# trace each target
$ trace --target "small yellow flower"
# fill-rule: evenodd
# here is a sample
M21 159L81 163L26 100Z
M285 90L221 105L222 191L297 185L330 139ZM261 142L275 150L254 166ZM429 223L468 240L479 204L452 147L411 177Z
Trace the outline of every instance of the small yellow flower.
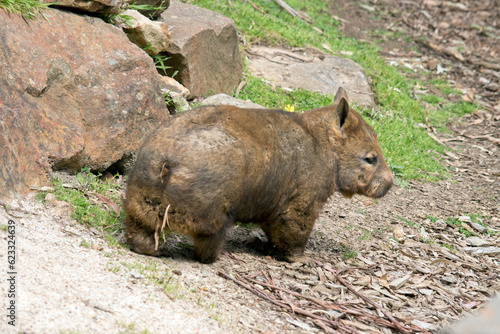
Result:
M295 107L292 105L286 105L284 109L285 110L290 112L294 112L295 111Z

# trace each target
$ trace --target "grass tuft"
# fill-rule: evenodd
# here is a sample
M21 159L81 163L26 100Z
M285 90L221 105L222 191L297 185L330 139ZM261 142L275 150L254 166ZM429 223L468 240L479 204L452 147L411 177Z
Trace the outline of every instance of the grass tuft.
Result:
M31 20L35 20L40 14L43 18L43 11L47 9L50 5L54 5L57 3L50 4L46 4L41 2L37 0L0 0L0 8L2 10L10 15L21 15L26 21Z
M86 166L77 175L77 179L80 185L79 189L67 188L63 187L62 182L58 180L54 180L54 192L56 199L68 202L72 206L73 210L71 218L76 220L82 224L99 229L103 232L104 238L110 246L119 246L120 244L116 237L121 233L123 229L121 221L112 208L109 207L100 201L94 194L97 193L105 197L115 203L119 209L121 218L126 214L121 204L119 193L120 186L116 182L117 175L112 180L108 179L101 181L99 175L93 175Z

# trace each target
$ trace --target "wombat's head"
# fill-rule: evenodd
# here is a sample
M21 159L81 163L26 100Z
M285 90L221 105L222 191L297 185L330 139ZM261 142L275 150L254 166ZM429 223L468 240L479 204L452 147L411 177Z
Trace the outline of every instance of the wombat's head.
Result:
M334 112L336 120L333 131L333 141L337 143L337 152L339 160L339 165L337 168L337 180L338 190L346 197L351 197L355 194L360 194L375 198L381 197L385 195L391 187L393 183L393 176L384 159L381 149L377 140L377 135L358 113L350 108L348 102L347 93L343 88L339 88L334 101Z

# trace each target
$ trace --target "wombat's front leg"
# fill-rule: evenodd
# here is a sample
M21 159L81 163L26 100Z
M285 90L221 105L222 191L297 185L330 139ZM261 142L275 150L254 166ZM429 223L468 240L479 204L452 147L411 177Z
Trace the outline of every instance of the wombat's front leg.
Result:
M311 215L297 215L294 211L294 214L284 216L282 218L272 222L268 222L261 225L269 240L283 255L285 260L289 262L301 262L305 264L310 264L310 260L303 254L308 240L314 224L315 218Z
M200 234L193 237L194 241L194 256L195 260L199 261L206 264L215 262L219 257L221 250L225 240L226 229L223 227L215 234L206 235Z
M126 237L127 241L133 250L138 253L143 254L154 256L159 256L161 255L159 250L155 250L154 231L146 227L139 224L129 215L126 219Z

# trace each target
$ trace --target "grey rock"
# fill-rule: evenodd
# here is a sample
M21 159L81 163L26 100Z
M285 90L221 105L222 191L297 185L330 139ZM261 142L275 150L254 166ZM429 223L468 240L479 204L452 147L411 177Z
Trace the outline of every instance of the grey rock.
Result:
M208 97L201 102L204 105L229 105L241 108L252 108L263 109L264 107L258 104L254 103L249 100L240 100L225 94L219 94Z
M468 224L470 224L472 228L473 228L477 231L481 233L485 231L486 229L487 228L478 223L471 222Z
M170 7L158 19L166 24L172 35L170 45L167 52L170 58L164 63L172 68L166 71L166 76L172 76L174 72L178 72L176 79L191 91L190 99L208 95L211 91L215 94L222 93L229 93L238 85L242 72L242 64L239 50L237 33L232 20L212 11L172 0Z
M161 89L164 94L168 94L174 103L175 105L175 112L181 112L189 110L191 108L186 98L190 95L190 91L185 87L174 79L166 76L159 75L162 82L162 88Z
M438 328L436 325L422 321L415 319L411 321L411 323L418 326L422 329L429 331L434 331L438 329Z
M469 223L471 222L471 220L470 216L459 216L458 219L459 221Z
M467 238L466 241L467 244L475 247L479 247L483 246L488 245L491 243L478 237L474 236L471 237Z
M131 42L132 42L140 47L151 56L154 56L162 52L166 51L170 43L170 32L164 23L150 20L139 12L131 9L122 12L122 15L127 16L126 21L122 16L116 19L121 23L123 30L127 35Z
M328 55L320 58L276 48L260 47L249 49L249 58L248 67L251 73L255 76L263 78L278 86L293 89L301 89L309 90L324 94L335 94L340 86L345 88L352 102L368 109L372 109L375 105L370 87L362 67L353 61L345 58L337 57Z
M473 254L480 255L478 254L495 255L500 254L500 247L497 247L492 246L488 247L464 247L463 249L468 252L470 252Z

